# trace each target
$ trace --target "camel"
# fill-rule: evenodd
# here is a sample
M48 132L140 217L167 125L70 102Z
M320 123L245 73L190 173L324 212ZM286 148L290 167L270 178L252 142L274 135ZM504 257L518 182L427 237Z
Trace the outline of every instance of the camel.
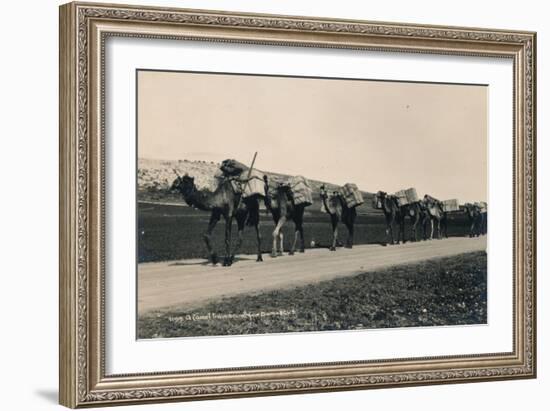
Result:
M294 255L298 238L300 236L300 253L305 252L305 245L303 229L303 219L305 208L307 204L295 204L291 189L288 184L278 183L275 191L274 196L270 192L267 174L263 176L264 180L265 202L266 208L272 215L275 224L275 228L272 234L273 239L271 257L282 256L284 249L284 237L282 228L287 220L293 220L295 227L295 235L289 255Z
M464 211L469 221L470 227L469 237L474 237L478 236L482 233L483 217L480 208L474 204L466 203L464 206Z
M354 224L357 214L356 207L348 207L346 202L341 193L335 192L329 197L323 184L320 188L320 197L326 211L330 217L333 233L333 240L330 248L331 252L336 250L338 234L338 223L341 222L345 225L348 231L348 235L345 247L348 248L353 248Z
M443 211L443 203L440 201L426 194L423 199L423 202L426 208L427 212L429 216L430 228L431 226L429 239L433 239L434 229L437 226L437 239L443 239L442 230L442 226L445 231L445 237L447 237L447 213Z
M422 228L422 236L423 240L427 240L427 224L429 221L430 217L426 208L422 201L418 201L401 206L401 212L404 219L407 215L411 221L411 241L418 241L417 231L418 223Z
M404 225L405 225L404 216L401 208L398 203L397 197L393 195L389 195L385 192L379 191L373 196L373 207L376 209L382 209L386 220L386 236L391 238L391 244L394 245L393 224L396 223L398 228L397 239L397 244L400 244L400 236L405 244Z
M260 195L253 195L246 198L241 198L242 194L235 191L230 179L222 179L214 192L205 189L200 191L196 186L193 177L186 175L182 177L178 175L171 187L171 191L179 191L188 205L203 211L210 211L211 214L207 230L203 237L209 254L209 259L214 265L218 263L218 258L212 246L211 241L212 232L222 216L225 221L225 255L222 266L231 266L235 255L238 251L242 243L242 236L245 225L255 227L257 242L257 262L263 261L261 250L261 236L259 228L260 221L259 214ZM238 241L235 249L231 253L231 232L233 219L237 220L238 234Z

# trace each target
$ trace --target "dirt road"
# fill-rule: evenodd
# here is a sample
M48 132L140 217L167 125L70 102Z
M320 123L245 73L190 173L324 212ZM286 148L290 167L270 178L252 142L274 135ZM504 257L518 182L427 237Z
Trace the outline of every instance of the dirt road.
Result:
M268 255L264 255L264 263L257 263L254 256L244 255L239 257L235 264L229 267L206 265L204 260L189 260L155 263L143 263L138 265L138 313L178 306L194 306L224 296L286 288L323 281L396 265L416 262L432 258L449 256L486 249L486 237L474 238L455 237L442 240L436 240L383 247L379 245L358 245L351 249L339 249L334 252L324 249L306 250L306 253L272 258Z

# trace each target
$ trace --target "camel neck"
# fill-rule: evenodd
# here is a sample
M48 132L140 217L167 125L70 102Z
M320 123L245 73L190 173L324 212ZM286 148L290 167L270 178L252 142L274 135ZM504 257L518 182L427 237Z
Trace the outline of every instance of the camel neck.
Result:
M393 203L393 199L389 197L386 197L383 202L383 205L384 213L389 214L391 214L394 210Z
M330 214L331 213L329 208L328 206L327 199L327 195L322 195L324 196L321 196L322 201L326 211Z
M338 195L337 198L337 202L338 200L341 206L344 210L349 208L346 202L342 196Z
M185 201L188 205L203 211L208 211L212 210L211 197L213 193L207 193L201 190L197 190L196 187L191 193L187 194L182 193Z

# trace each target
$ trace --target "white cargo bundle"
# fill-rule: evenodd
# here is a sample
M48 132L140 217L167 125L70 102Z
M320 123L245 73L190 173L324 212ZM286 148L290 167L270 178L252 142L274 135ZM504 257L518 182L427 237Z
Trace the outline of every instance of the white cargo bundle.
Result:
M313 193L309 181L305 177L301 176L292 176L289 182L294 199L294 203L297 205L302 204L310 205L313 204Z
M248 171L242 172L241 177L245 182L243 183L244 187L243 197L245 198L249 197L253 195L258 195L263 196L265 195L264 188L263 173L255 169L253 169L250 174L249 180L246 184L246 178L248 174Z
M459 203L458 199L448 199L450 200L445 200L441 203L443 203L443 211L446 212L458 211L460 209L459 207Z
M478 202L474 204L479 207L481 212L484 213L488 212L487 211L487 203L485 202Z
M400 206L407 205L418 201L418 198L417 193L415 188L407 188L409 189L404 189L399 191L394 194L397 198Z
M342 188L341 192L346 202L347 207L355 207L360 205L364 203L364 200L361 192L358 188L356 184L350 183L346 183Z

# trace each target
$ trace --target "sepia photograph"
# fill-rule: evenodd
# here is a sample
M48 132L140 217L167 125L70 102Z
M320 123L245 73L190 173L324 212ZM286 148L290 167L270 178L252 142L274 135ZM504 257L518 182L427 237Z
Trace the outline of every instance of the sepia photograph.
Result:
M489 233L487 135L488 100L487 85L376 80L138 69L136 73L137 213L136 227L137 335L139 339L361 330L402 327L487 325L487 237Z

